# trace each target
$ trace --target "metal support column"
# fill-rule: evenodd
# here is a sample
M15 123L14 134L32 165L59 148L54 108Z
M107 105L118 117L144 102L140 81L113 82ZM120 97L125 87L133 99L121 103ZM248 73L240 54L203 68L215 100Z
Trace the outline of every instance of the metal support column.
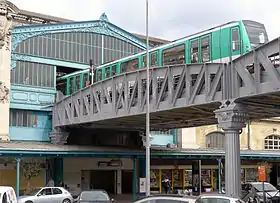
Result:
M240 164L240 134L242 130L246 125L245 121L246 117L245 111L240 104L235 103L230 101L226 101L219 109L215 111L216 117L218 120L218 126L224 130L225 136L225 186L226 194L233 197L240 197L241 193Z
M218 161L218 192L220 195L222 191L221 190L221 158L219 158Z
M21 159L20 158L16 158L16 163L17 161L16 168L16 196L18 197L19 196L20 186L20 163Z
M136 201L137 197L137 160L135 157L133 160L133 201Z
M150 96L150 71L149 66L150 68L149 51L149 36L148 27L149 29L148 22L148 16L149 12L148 5L148 0L146 0L146 64L147 79L146 86L146 96L147 94L146 101L146 196L150 196Z

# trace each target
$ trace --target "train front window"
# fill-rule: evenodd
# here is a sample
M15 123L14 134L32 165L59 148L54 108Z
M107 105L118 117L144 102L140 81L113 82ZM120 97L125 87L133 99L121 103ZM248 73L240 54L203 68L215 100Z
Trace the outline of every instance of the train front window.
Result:
M256 47L260 45L268 42L268 38L266 30L263 24L257 22L251 21L243 21L245 27L250 41L252 47Z

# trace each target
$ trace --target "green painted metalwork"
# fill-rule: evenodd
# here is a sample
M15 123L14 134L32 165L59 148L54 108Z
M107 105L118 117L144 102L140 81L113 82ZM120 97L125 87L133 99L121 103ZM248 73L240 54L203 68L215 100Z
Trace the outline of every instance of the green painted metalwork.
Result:
M116 26L109 22L107 17L104 13L99 20L95 21L79 22L73 22L54 24L30 26L23 26L14 28L12 32L12 42L11 51L14 52L17 46L22 42L30 38L43 35L59 33L80 32L90 32L105 35L111 36L122 40L127 41L140 48L144 50L146 46L144 41Z
M55 185L58 185L60 181L63 181L64 180L63 171L64 171L63 158L55 158L54 161L54 179Z
M36 56L27 55L23 54L13 53L11 56L12 61L11 63L11 67L14 68L16 67L16 61L25 61L37 63L44 64L52 65L56 66L60 66L78 69L84 69L88 68L88 64L77 63L59 60L57 59L53 59Z

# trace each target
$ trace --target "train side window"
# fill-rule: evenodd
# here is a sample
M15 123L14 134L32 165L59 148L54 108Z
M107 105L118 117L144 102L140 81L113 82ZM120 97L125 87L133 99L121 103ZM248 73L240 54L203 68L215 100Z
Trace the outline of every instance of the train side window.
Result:
M111 68L110 67L106 67L105 70L105 78L109 78L111 76L110 72L111 74Z
M121 64L121 70L122 72L126 72L136 70L138 69L138 62L139 64L138 58L134 59L133 59L125 62Z
M70 77L70 94L74 93L75 91L75 81L73 76L71 79Z
M87 87L89 83L87 82L89 82L88 79L88 74L86 73L84 73L83 78L83 87Z
M97 69L96 72L96 81L98 81L102 80L102 69Z
M202 62L206 62L210 61L210 43L209 36L202 38L201 41L201 56Z
M195 41L191 41L190 49L191 63L198 63L198 55L199 57L198 53L199 55L198 48L198 40L193 40Z
M146 68L147 64L147 59L146 55L144 56L143 57L143 68Z
M239 39L239 30L238 28L234 28L234 30L233 28L231 32L232 36L232 51L236 51L240 50Z
M121 67L119 68L121 68L121 72L127 72L128 67L129 63L129 61L121 63Z
M153 67L157 66L157 53L153 53L152 55L151 53L151 66Z
M77 76L76 77L76 91L80 89L80 75L79 75Z
M117 65L113 65L112 68L112 75L113 77L116 73L117 71Z
M185 44L181 44L174 47L163 50L163 55L162 59L163 61L163 65L167 65L184 64L185 62Z

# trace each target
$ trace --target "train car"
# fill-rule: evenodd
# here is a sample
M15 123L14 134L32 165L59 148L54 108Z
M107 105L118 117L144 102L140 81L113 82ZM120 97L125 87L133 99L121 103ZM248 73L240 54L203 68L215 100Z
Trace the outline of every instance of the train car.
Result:
M212 28L174 41L170 43L150 49L149 52L150 67L158 66L159 67L183 64L219 62L224 63L234 59L250 51L254 48L268 42L268 36L264 25L258 22L249 20L242 20L238 21L234 21L221 25ZM100 81L121 73L136 70L136 69L146 67L146 53L144 50L143 52L130 56L108 63L96 67L94 75L94 82ZM57 89L61 91L66 95L72 94L72 93L89 85L91 76L90 69L88 69L70 74L57 79Z

